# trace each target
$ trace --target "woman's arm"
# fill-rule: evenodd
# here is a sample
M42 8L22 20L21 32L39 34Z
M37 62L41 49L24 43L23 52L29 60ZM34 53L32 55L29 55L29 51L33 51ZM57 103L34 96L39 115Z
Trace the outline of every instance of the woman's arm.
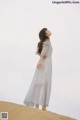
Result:
M45 58L46 60L48 53L49 49L49 45L48 41L44 43L43 44L43 48L40 55L40 58L37 65L38 68L41 67L44 61Z
M44 59L47 57L49 49L49 44L50 46L49 41L47 41L43 43L43 48L41 52L40 57L42 57Z

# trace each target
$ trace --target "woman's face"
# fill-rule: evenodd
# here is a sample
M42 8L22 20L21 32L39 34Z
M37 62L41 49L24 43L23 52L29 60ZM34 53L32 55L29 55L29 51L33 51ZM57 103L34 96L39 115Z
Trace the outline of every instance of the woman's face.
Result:
M51 30L46 30L46 36L49 37L51 37L49 36L53 34L49 31Z

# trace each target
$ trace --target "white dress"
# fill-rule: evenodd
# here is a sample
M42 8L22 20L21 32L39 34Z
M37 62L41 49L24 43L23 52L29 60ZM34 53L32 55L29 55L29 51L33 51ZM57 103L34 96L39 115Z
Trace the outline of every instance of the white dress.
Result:
M36 67L35 73L34 74L33 79L30 86L28 91L23 102L24 104L24 105L33 107L37 104L42 106L44 105L49 106L50 95L51 91L52 77L52 51L53 49L51 43L49 39L48 39L44 42L43 43L43 48L41 52L40 58L38 62L42 62L42 66L39 68ZM43 59L43 56L46 55L46 58Z

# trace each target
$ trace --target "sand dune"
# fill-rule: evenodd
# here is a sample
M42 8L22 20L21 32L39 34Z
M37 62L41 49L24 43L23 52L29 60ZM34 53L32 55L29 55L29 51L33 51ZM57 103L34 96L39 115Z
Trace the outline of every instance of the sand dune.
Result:
M14 103L2 101L0 101L0 112L8 112L8 120L76 120L76 119L68 117L69 116L65 116L54 113L50 111L44 111L40 109L37 109L22 105ZM1 118L0 120L2 120Z

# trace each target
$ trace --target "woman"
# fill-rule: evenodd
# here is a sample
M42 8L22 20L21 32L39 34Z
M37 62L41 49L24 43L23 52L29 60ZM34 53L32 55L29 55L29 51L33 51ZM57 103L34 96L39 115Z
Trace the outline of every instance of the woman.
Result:
M26 96L25 95L24 104L28 106L33 106L31 107L35 106L35 108L39 108L39 104L40 105L42 106L42 110L47 110L46 107L47 106L49 106L49 102L51 90L52 74L52 46L50 40L51 33L47 28L44 28L39 32L39 36L40 40L37 47L37 50L36 55L37 53L40 57L38 62L36 68L33 78L32 82Z

